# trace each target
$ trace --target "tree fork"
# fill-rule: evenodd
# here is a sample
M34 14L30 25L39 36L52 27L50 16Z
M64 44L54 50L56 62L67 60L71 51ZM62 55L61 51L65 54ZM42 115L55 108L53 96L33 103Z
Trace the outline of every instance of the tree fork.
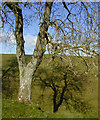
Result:
M48 30L48 28L50 24L50 18L51 10L53 2L46 2L45 5L44 16L42 25L40 26L40 30L38 36L36 46L34 52L34 53L31 60L27 65L26 67L25 58L24 46L23 31L23 21L22 10L20 6L19 7L18 3L11 2L7 2L6 5L11 9L15 16L16 21L15 30L15 36L17 44L17 51L16 56L17 54L17 60L19 65L20 79L20 84L19 95L18 97L19 101L23 102L27 102L31 100L31 86L33 77L35 72L39 66L42 60L43 55L45 51L45 47L46 47L45 41L48 41L44 39L46 38L45 34Z

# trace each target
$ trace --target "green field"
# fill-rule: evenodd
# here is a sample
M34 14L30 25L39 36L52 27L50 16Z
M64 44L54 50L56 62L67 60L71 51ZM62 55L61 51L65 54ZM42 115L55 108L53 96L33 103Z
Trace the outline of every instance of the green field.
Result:
M36 80L33 80L32 87L32 103L28 104L22 104L17 101L17 98L19 86L19 77L18 66L16 58L16 55L9 55L3 54L2 57L2 73L3 77L2 82L2 117L5 118L98 118L98 76L98 72L93 66L90 58L85 58L92 70L89 72L87 76L88 76L87 81L84 85L85 90L84 90L82 95L81 97L88 102L91 107L87 114L86 112L85 114L80 112L75 111L74 109L70 110L66 108L64 103L60 106L59 110L55 113L51 112L53 111L52 94L52 90L49 88L45 88L45 91L42 87L42 86L37 84ZM80 58L72 57L71 58L72 60L76 70L78 70L81 74L82 72L84 73L86 69L86 67L84 67L84 64ZM48 67L47 66L49 67L48 63L50 62L51 58L51 56L49 55L44 55L42 62L38 69L36 73L37 76L41 74L39 72L44 70ZM26 58L27 64L30 59L31 57L32 56L28 55L27 54ZM60 59L56 58L56 62L59 62L59 60ZM99 60L95 59L95 63L98 64L97 61ZM41 110L39 109L40 107L41 109Z

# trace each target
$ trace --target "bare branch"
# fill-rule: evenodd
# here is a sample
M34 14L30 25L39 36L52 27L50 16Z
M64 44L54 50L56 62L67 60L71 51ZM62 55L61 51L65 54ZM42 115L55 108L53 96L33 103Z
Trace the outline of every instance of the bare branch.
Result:
M70 23L71 21L72 27L73 29L73 23L69 18L69 17L71 14L70 10L69 10L64 1L65 0L63 0L63 4L65 8L66 8L69 13L67 16L67 18L69 21Z

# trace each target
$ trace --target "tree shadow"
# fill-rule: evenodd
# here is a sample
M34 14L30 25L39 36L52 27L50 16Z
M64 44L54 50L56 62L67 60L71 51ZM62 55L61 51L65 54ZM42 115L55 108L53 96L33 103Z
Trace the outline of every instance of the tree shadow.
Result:
M5 62L9 63L8 64L8 65L2 68L2 92L3 98L7 99L16 97L16 96L18 93L19 81L19 77L18 66L17 59L15 58L13 58Z

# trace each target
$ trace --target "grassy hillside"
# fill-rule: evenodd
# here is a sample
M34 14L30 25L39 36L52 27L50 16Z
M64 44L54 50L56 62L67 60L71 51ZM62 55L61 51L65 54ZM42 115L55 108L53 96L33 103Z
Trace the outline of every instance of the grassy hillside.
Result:
M3 77L2 81L3 87L2 86L3 106L2 113L3 118L17 118L21 117L26 118L94 118L98 117L98 79L97 75L98 71L95 69L94 68L91 61L90 58L85 58L88 63L89 63L89 67L93 68L88 74L87 76L88 76L86 84L84 84L85 91L83 91L83 93L82 98L88 102L91 106L91 110L87 114L83 114L75 111L73 108L70 112L68 108L67 110L64 104L60 107L57 113L53 113L52 110L53 109L52 98L51 93L52 95L52 91L50 88L46 88L45 91L41 87L41 86L36 84L35 80L33 80L32 87L32 103L28 105L25 105L18 102L17 99L18 92L19 86L19 77L18 66L16 58L16 55L8 55L4 54L6 55L2 55L2 63ZM86 71L86 67L84 67L84 64L80 58L72 57L71 58L73 65L74 63L75 70L77 70L81 73ZM42 70L48 68L46 67L50 67L51 61L50 63L51 57L50 55L44 55L42 62L37 71L36 74L39 75L39 70L42 71ZM28 55L27 54L26 58L27 64L30 59L31 57L32 56ZM56 62L60 62L59 58L55 58ZM68 64L67 62L63 61L63 64ZM95 63L97 64L97 59L94 60L96 61ZM41 110L37 109L40 108L41 108Z

